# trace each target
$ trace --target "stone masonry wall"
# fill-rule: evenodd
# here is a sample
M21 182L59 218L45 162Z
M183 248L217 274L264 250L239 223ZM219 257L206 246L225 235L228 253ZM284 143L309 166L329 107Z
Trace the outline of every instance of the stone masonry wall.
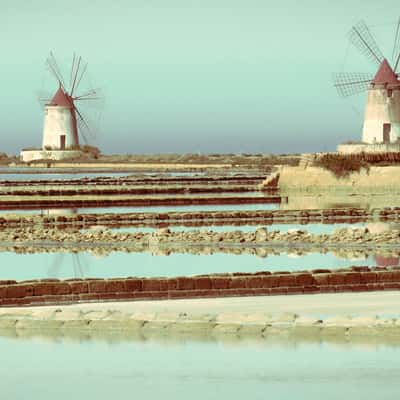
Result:
M337 146L337 152L343 154L348 154L363 153L361 152L368 153L381 153L400 152L400 144L396 143L381 143L371 144L361 143L359 144L341 144Z
M372 267L358 266L348 269L332 271L327 269L320 269L302 272L269 272L221 274L187 277L161 278L137 278L133 277L116 279L72 279L66 280L50 279L34 280L17 282L13 280L6 280L0 281L0 306L19 306L61 304L96 301L144 300L213 297L286 295L322 293L400 290L400 267Z
M335 177L333 173L320 167L298 167L284 166L279 169L280 174L279 187L282 195L288 195L296 191L305 192L314 192L322 190L332 193L345 192L349 190L353 193L373 192L377 194L377 190L387 192L393 192L398 193L400 190L400 166L371 166L369 171L363 170L353 173L348 176L341 178Z

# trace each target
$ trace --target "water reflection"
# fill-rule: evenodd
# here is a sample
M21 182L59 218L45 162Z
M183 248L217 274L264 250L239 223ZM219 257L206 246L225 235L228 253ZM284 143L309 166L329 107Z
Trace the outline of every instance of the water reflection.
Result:
M74 172L78 170L63 168L52 168L50 169L27 167L12 168L8 167L0 167L0 180L8 181L49 180L54 180L65 179L65 180L86 178L109 177L141 176L155 177L166 176L187 177L202 176L206 175L204 171L186 172L183 171L175 172L160 171L156 173L154 171L136 170L129 168L129 171L121 171L97 168L97 172L91 172L88 170L85 172ZM227 173L228 176L237 173L237 171Z
M74 252L72 253L59 253L51 256L52 260L50 265L47 270L47 278L61 278L69 274L70 274L70 278L83 278L89 276L89 271L88 258L85 254L81 253Z
M376 265L379 266L386 266L384 267L396 266L400 265L399 261L400 259L399 257L393 257L388 256L376 255L375 257Z
M345 259L332 253L311 253L300 256L295 253L289 254L269 255L263 258L247 254L240 255L219 253L199 255L174 253L169 255L154 255L150 253L131 253L117 252L102 256L97 251L80 253L79 259L73 254L66 252L64 257L44 253L26 254L18 254L11 252L0 252L0 279L13 279L17 280L36 279L55 277L63 279L76 277L95 278L103 278L137 276L145 277L166 276L170 277L186 275L184 276L218 273L272 271L291 271L308 270L320 268L328 268L332 269L343 268L354 264L374 266L376 262L373 256L360 255L354 254L351 258ZM49 261L49 257L54 257Z
M336 229L359 228L369 226L364 223L342 223L326 224L322 223L302 224L291 224L273 223L269 225L260 225L258 221L253 224L221 225L214 225L211 223L205 227L199 226L179 226L169 225L167 221L166 223L160 224L156 227L142 226L132 227L120 226L115 228L111 228L112 231L121 232L152 232L162 228L170 227L171 231L190 231L194 229L207 231L210 230L217 232L223 232L239 230L245 232L254 232L259 227L263 227L270 231L288 232L290 230L302 230L314 234L332 234Z
M155 212L179 212L202 211L243 211L247 210L251 211L260 210L274 210L279 209L279 204L264 203L266 204L233 204L211 205L204 205L156 206L142 207L138 206L110 207L92 207L75 209L77 213L85 214L102 213L133 213L138 212L142 213ZM0 214L40 214L44 215L50 211L46 209L20 209L12 210L0 210ZM61 208L59 209L53 209L60 213L64 213L66 214L70 213L70 209Z
M244 333L214 333L210 330L203 330L169 331L165 329L105 329L101 330L91 329L66 329L26 328L22 329L10 328L0 328L0 342L6 338L13 341L20 342L26 340L43 343L47 342L83 344L93 342L102 342L111 345L123 344L131 342L142 343L155 343L168 346L173 345L199 343L219 343L230 347L234 346L275 347L285 349L294 349L306 345L328 345L339 350L345 351L357 348L372 351L382 348L400 348L400 337L395 335L381 335L377 336L372 333L363 335L347 335L338 331L335 335L318 332L302 334L300 330L292 330L282 331L278 334Z
M51 171L42 169L27 168L25 169L8 169L0 168L0 181L19 181L52 180L58 180L62 179L66 180L75 179L91 178L104 177L123 177L130 174L127 172L114 172L110 171L104 172L79 172L75 173L73 172L65 173L65 170L61 170L53 169Z
M326 193L322 194L317 193L313 194L301 193L281 192L281 196L288 196L288 202L281 205L281 209L288 210L326 209L337 208L365 208L369 209L400 206L400 196L393 194L377 194L373 193L353 194L350 193L336 194L331 195Z
M40 214L43 215L50 215L48 216L57 215L75 215L79 213L79 210L76 208L70 208L66 209L60 208L62 209L54 209L40 210Z
M350 344L340 345L323 342L302 343L298 342L282 344L269 342L205 341L192 340L171 342L159 340L112 342L93 340L76 341L63 338L57 340L23 339L14 340L3 336L0 340L3 361L0 365L3 386L1 395L6 399L25 399L28 392L30 398L55 399L61 400L74 398L119 399L134 391L135 397L152 399L158 397L179 399L243 399L251 395L252 399L265 399L267 393L270 398L319 400L322 392L325 400L336 399L346 393L346 398L370 400L383 399L396 399L398 395L398 386L400 346L388 344L374 344L362 346Z

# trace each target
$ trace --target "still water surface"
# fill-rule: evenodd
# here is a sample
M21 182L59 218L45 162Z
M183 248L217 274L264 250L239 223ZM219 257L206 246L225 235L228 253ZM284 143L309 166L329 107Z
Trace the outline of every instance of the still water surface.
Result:
M245 399L289 399L326 400L341 399L386 400L399 398L400 347L396 345L358 344L334 344L325 342L297 343L272 343L260 340L252 342L240 341L227 342L209 341L155 341L107 342L99 340L70 340L62 337L53 339L33 339L0 337L2 398L9 400L39 399L43 400L84 399L186 399L198 400Z
M50 171L45 171L44 169L24 168L20 168L16 171L14 168L0 167L0 181L25 181L32 180L30 181L39 180L65 180L86 178L109 177L116 178L126 176L145 176L166 177L170 176L173 177L187 177L204 176L204 172L168 172L160 171L159 173L151 172L147 172L140 170L129 172L108 171L100 172L75 172L72 170L66 173L64 168L59 170L55 168Z
M288 254L272 255L264 258L245 254L240 255L216 253L211 255L173 254L166 256L147 253L133 253L115 252L105 256L98 256L86 252L78 253L60 253L48 254L44 253L28 254L18 254L11 252L0 252L0 279L11 279L20 280L46 278L103 278L137 276L143 277L174 276L185 276L213 273L248 272L265 271L294 271L321 268L335 269L353 265L376 265L375 257L362 258L350 260L338 257L333 254L310 253L302 256Z
M59 180L63 179L65 180L87 178L108 177L112 177L116 178L129 175L128 173L124 172L113 172L75 173L62 173L58 172L48 173L42 173L43 169L38 172L33 170L26 173L13 173L5 172L4 169L0 169L0 181L19 181L52 180Z
M280 208L279 204L264 203L266 204L230 204L208 205L192 205L166 206L130 207L93 207L74 209L44 209L4 210L0 210L0 214L40 214L44 215L51 214L69 214L118 213L133 213L138 212L142 213L155 212L189 212L193 211L197 212L206 211L239 211L272 210L276 210Z
M196 230L207 231L224 232L233 231L254 232L257 228L262 227L266 228L269 232L274 231L287 232L290 230L299 230L306 231L312 234L331 234L337 229L361 228L369 225L366 223L338 223L332 224L312 223L310 224L273 224L262 226L257 226L256 224L250 225L212 225L200 227L196 227L174 226L169 229L172 231L187 231ZM123 227L111 228L112 231L119 232L155 232L160 228L148 227Z

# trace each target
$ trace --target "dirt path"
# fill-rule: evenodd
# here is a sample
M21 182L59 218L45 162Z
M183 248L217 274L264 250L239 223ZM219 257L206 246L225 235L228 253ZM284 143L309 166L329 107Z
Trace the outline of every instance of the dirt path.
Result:
M239 312L237 313L265 313L272 314L293 313L301 315L318 317L355 315L372 316L378 315L382 316L399 315L400 291L387 292L351 293L284 296L247 297L208 299L171 300L153 301L117 302L78 304L71 305L35 307L35 309L52 310L56 309L81 310L99 310L110 309L126 312L177 313L185 312L191 314ZM26 307L19 310L30 309L32 308Z

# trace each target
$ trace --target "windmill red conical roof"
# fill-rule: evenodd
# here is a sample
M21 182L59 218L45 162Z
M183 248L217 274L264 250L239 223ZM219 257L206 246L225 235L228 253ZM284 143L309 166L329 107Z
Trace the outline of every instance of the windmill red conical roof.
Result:
M50 105L54 106L58 106L71 107L71 102L67 95L64 91L61 86L59 88L53 97L50 103Z
M380 67L374 78L373 83L376 84L398 84L400 83L397 78L397 76L391 67L386 59L384 59L380 66Z

